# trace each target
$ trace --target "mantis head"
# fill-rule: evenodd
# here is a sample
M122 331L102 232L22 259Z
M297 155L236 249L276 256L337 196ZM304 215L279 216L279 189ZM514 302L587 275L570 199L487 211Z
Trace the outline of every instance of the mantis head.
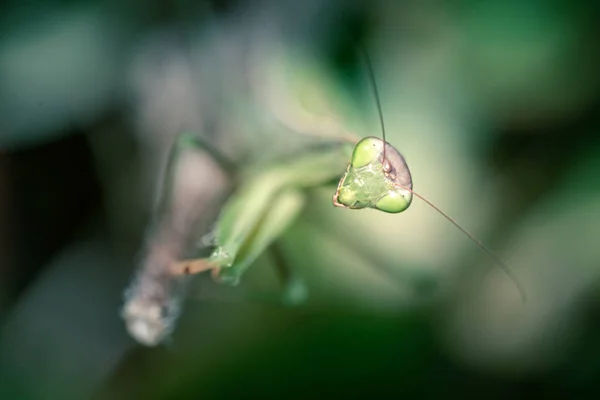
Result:
M393 146L376 137L366 137L358 142L353 152L351 160L346 172L340 181L333 199L333 204L338 207L353 209L372 208L391 213L399 213L405 210L410 206L412 199L412 192L406 189L412 189L412 181L409 169L403 157Z

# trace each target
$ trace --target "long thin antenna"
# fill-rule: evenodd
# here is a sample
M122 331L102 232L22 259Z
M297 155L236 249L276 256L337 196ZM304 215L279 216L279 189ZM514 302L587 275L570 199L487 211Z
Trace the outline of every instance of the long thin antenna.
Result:
M412 193L431 207L444 217L456 227L480 248L490 256L504 271L513 282L517 288L520 294L523 303L525 303L527 299L525 290L523 286L507 265L498 257L491 252L481 241L476 238L459 224L451 217L424 197L413 190L400 184L396 183L397 186ZM363 54L367 67L377 105L384 143L383 160L382 164L385 165L386 157L386 137L385 128L382 110L375 78L371 62L368 54L366 50L359 46L359 48Z
M386 146L387 148L386 134L381 104L375 77L371 61L367 51L359 45L359 48L363 54L370 80L372 84L372 87L377 106L382 132L383 139L384 143L383 150L383 165L385 165L386 157Z
M521 296L523 303L527 301L526 293L524 287L510 269L500 258L495 255L480 241L459 224L451 217L424 197L410 188L396 183L397 186L412 193L438 212L462 232L492 258L504 271L516 286Z

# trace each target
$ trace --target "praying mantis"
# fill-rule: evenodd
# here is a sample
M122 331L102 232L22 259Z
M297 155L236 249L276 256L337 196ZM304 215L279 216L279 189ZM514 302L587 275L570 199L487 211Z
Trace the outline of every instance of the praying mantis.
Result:
M173 277L182 277L210 271L213 280L221 284L235 286L239 284L244 274L264 252L276 243L278 238L292 225L307 205L306 190L314 188L328 186L336 189L332 192L332 206L350 210L373 209L390 214L398 214L408 209L414 197L418 197L444 217L484 251L504 270L517 287L525 303L525 290L505 263L497 257L477 239L443 211L413 189L411 172L402 154L391 144L387 142L383 114L372 66L367 53L363 52L378 112L382 137L370 136L362 138L351 135L344 135L324 143L319 143L301 153L272 164L255 168L244 168L237 171L239 185L220 210L213 234L212 251L207 257L178 260L168 267ZM158 343L172 330L173 318L166 322L161 308L142 314L138 305L130 299L123 309L123 316L128 324L130 333L139 340L141 328L147 337L151 321L154 332L143 343L151 345ZM285 273L283 299L285 304L300 305L306 299L306 292L293 273ZM174 151L185 149L206 149L207 144L191 133L183 132L176 141ZM141 318L149 324L140 325Z

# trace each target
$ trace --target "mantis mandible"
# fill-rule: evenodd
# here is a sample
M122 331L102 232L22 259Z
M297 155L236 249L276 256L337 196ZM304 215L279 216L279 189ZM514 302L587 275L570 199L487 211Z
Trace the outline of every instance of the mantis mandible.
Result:
M525 290L505 263L451 217L423 196L414 191L410 170L403 156L394 146L387 142L383 114L372 66L367 53L363 51L377 107L382 134L382 138L371 136L361 138L345 136L324 144L318 144L314 148L275 164L257 169L245 169L239 172L239 186L220 211L214 232L214 249L208 257L203 258L180 260L169 267L173 276L184 276L210 271L215 282L235 286L239 283L243 274L285 231L297 219L306 203L306 189L338 184L332 198L333 206L353 210L369 208L392 214L402 213L410 206L414 195L438 212L490 256L506 273L518 288L523 302L526 301ZM293 274L285 274L283 301L288 304L300 304L305 298L305 292ZM153 328L156 332L146 344L155 344L164 338L172 328L166 322L160 324L161 312L154 312L152 318ZM131 334L139 338L132 321L139 325L141 316L128 299L123 312ZM191 134L182 133L175 146L191 148L205 146ZM145 334L150 331L144 326Z

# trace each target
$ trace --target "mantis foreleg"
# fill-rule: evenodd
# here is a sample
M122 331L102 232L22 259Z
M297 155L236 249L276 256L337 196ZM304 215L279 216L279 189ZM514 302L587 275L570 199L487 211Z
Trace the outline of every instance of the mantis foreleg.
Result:
M263 252L272 244L299 215L305 202L303 190L333 182L344 172L349 149L342 145L333 148L321 149L252 174L246 178L238 191L225 205L217 223L215 248L211 256L205 259L189 260L177 265L183 273L194 273L212 269L214 278L220 282L232 285L239 283L240 277L255 260Z

